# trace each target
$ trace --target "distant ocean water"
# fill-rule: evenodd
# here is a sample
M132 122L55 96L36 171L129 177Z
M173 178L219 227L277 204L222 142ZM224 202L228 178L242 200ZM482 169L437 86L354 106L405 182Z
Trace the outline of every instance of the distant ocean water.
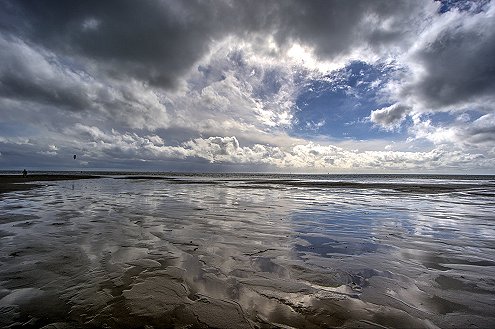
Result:
M75 175L83 173L86 175L94 175L108 177L140 177L181 178L185 179L195 177L221 182L228 181L240 181L244 180L251 181L275 180L286 181L301 182L308 185L312 182L318 183L325 182L335 182L370 183L409 184L470 184L485 185L489 189L495 187L495 175L474 175L466 174L462 175L454 174L304 174L270 173L196 173L158 172L122 171L33 171L29 174L56 175ZM0 176L4 174L9 175L21 174L21 171L4 170L0 172Z
M495 176L441 175L293 175L271 174L195 174L98 172L105 178L73 181L44 182L43 187L3 194L0 200L0 325L41 327L51 323L61 322L74 327L119 327L203 325L220 328L257 326L328 327L384 326L389 327L495 327Z

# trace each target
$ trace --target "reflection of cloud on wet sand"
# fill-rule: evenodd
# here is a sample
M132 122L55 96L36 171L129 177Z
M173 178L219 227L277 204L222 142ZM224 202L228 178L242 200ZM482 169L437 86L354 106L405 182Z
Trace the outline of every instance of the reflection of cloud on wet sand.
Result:
M366 194L353 190L327 191L274 185L269 188L239 187L245 183L219 182L212 184L173 184L164 180L128 180L102 179L71 183L61 182L47 188L28 191L7 197L1 215L16 222L2 222L0 229L6 232L2 241L1 295L2 307L13 307L15 294L26 288L43 292L30 300L25 297L8 322L25 320L36 305L50 296L54 301L53 311L47 310L47 319L87 326L133 327L145 323L156 326L194 324L221 328L275 325L296 327L363 326L369 325L429 327L462 321L465 313L480 324L492 322L483 306L493 289L490 282L471 284L484 274L487 279L490 266L471 262L460 255L447 266L444 261L450 257L429 235L417 236L426 221L413 215L416 208L429 217L434 205L424 196L415 201L378 195L372 199ZM469 214L474 208L465 205L462 214ZM474 271L461 266L478 266ZM32 319L37 325L48 324ZM467 301L460 300L460 296L468 296ZM29 207L22 203L29 199ZM439 265L432 268L428 262Z

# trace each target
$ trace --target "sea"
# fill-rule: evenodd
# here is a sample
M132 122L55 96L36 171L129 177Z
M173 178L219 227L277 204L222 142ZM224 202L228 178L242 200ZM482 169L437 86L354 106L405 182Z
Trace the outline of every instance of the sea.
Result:
M42 182L35 188L0 194L0 327L5 328L428 328L495 328L495 176L453 175L313 175L279 174L206 174L94 172L101 178Z

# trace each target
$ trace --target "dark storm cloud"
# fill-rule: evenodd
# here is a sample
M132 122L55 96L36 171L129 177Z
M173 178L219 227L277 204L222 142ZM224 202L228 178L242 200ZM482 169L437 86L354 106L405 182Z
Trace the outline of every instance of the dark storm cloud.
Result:
M296 41L313 46L320 57L325 58L331 58L335 56L348 54L356 47L369 47L374 50L379 51L381 47L386 46L399 41L406 36L409 29L409 17L414 17L421 9L417 2L405 1L372 1L350 0L348 1L295 1L288 3L280 9L280 24L276 34L277 40L282 44L292 41Z
M88 96L93 88L85 81L82 72L78 72L60 63L54 55L41 49L32 47L16 37L0 35L0 107L4 121L8 115L8 111L12 106L6 105L9 100L23 102L21 111L29 112L31 116L45 108L59 108L71 111L79 111L94 107L93 100ZM51 112L44 113L44 119L49 119Z
M2 27L21 38L26 38L56 52L75 57L90 59L115 77L126 74L159 86L172 87L179 77L208 50L211 43L230 35L249 38L252 33L261 32L262 38L272 35L281 47L289 46L295 41L315 47L317 54L324 58L347 54L355 47L368 45L375 49L395 41L404 36L404 19L419 8L408 1L232 1L61 1L46 1L13 1L4 3L3 10L16 18L7 20Z
M49 65L41 55L33 51L23 43L18 40L7 40L0 37L0 60L2 64L0 67L0 97L25 100L27 101L67 108L71 110L79 110L90 106L91 102L84 91L80 88L71 83L67 83L66 76L63 72L59 71L60 74L54 74L45 70Z
M67 118L61 111L74 114L76 121L84 118L80 115L98 116L93 119L102 121L111 118L113 126L117 123L124 123L128 126L140 128L159 120L165 127L167 122L164 106L160 103L156 94L139 81L111 81L103 78L99 80L83 71L75 68L53 53L32 45L12 36L4 37L0 34L0 108L3 112L2 119L17 117L23 120L32 118L33 122L39 123L39 113L44 124L64 125Z
M15 3L20 6L29 25L22 31L16 31L28 36L31 40L57 52L74 56L81 55L101 61L114 61L118 64L126 64L115 67L123 71L129 71L138 76L144 76L146 71L149 80L166 84L170 83L170 79L160 74L157 65L166 65L160 69L165 69L172 74L176 73L183 68L174 56L166 56L177 50L177 38L181 38L178 24L169 24L173 17L168 17L168 11L161 9L156 2L145 1L141 3L126 1L20 1ZM182 53L186 61L191 52L186 50ZM160 56L167 61L159 61ZM197 43L199 49L202 43ZM162 38L163 42L158 42Z
M495 114L487 114L479 118L473 122L473 124L464 129L461 134L462 139L474 144L485 144L494 145L495 141Z
M485 12L457 14L456 19L432 31L436 36L432 39L426 39L422 46L414 52L411 57L412 61L421 68L420 77L413 83L406 83L402 90L401 96L412 97L430 110L437 110L444 107L455 106L465 107L469 103L478 104L495 99L495 22L493 18L493 8L491 15Z
M20 98L31 101L48 104L55 106L62 106L69 109L77 110L83 108L89 108L91 104L90 100L76 90L68 88L61 88L55 91L52 86L36 84L29 80L13 74L14 75L5 75L1 78L0 85L0 96L16 98Z
M222 36L227 30L221 28L223 24L233 26L237 15L223 2L191 1L125 1L14 1L11 6L18 5L17 12L22 11L17 17L25 24L9 26L12 32L29 38L32 42L40 44L53 51L72 56L80 56L94 60L114 76L128 74L156 85L171 87L178 77L207 50L211 41Z
M469 141L474 143L477 144L486 143L490 143L492 146L494 142L495 144L495 126L491 126L493 127L488 127L478 128L476 127L469 130L468 133L472 135L469 136Z

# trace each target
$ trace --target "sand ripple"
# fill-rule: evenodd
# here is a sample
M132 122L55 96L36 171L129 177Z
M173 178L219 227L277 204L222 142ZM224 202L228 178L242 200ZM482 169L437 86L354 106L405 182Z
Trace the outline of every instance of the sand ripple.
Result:
M355 184L305 184L261 178L231 179L196 177L191 178L149 179L116 179L108 178L54 182L42 188L3 194L0 206L0 327L67 328L107 327L114 328L161 328L186 326L226 328L411 327L426 328L475 327L495 327L495 258L493 237L495 233L493 188L476 182L449 184L445 181L435 187L417 183L416 188L390 187L390 182L367 183L366 188Z

